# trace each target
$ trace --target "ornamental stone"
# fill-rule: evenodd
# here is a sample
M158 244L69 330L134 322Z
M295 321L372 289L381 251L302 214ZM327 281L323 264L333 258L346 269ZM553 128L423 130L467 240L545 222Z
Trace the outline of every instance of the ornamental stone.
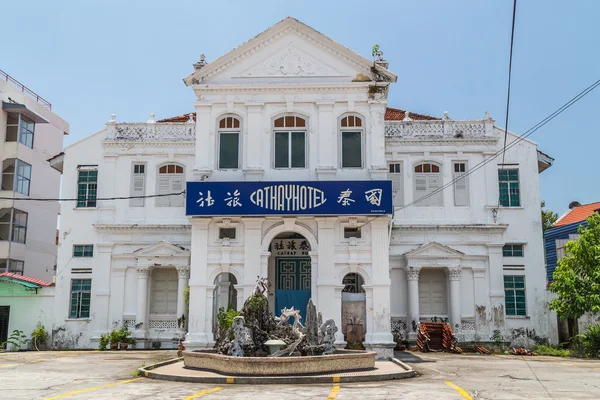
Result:
M416 281L419 279L419 275L421 268L419 267L405 267L406 274L407 280L411 281Z
M453 280L460 280L461 276L461 267L449 267L447 268L448 272L448 279L452 281Z

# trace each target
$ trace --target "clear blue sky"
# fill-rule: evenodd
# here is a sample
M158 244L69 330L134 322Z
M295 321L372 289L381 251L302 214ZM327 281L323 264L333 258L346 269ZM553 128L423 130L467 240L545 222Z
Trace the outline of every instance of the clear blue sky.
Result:
M370 57L372 45L378 43L399 79L392 89L388 105L441 117L446 110L453 119L482 118L486 109L504 127L507 71L512 0L399 0L370 2L360 1L187 1L171 0L67 1L23 0L4 3L0 9L3 36L0 67L51 102L55 111L71 123L71 134L65 139L66 146L102 128L112 112L121 121L145 121L151 111L162 118L192 111L193 92L181 82L202 53L211 61L289 15L298 19L364 56ZM509 129L519 134L545 117L588 85L600 78L600 23L600 1L518 0L511 108ZM532 136L541 149L556 159L554 167L541 174L541 192L549 207L560 213L565 211L569 202L575 200L585 203L600 201L597 160L600 141L600 129L596 117L600 112L600 92L600 87Z

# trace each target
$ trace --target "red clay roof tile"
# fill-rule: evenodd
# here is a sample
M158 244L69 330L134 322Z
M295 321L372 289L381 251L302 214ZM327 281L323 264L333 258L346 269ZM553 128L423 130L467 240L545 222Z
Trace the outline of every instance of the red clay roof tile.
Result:
M52 283L25 276L9 272L3 272L5 273L0 273L0 277L4 276L8 277L27 282L36 284L38 285L47 287L48 286L54 286L54 283Z
M584 221L598 210L600 209L600 202L599 202L578 206L574 208L556 222L553 226L554 227L562 226L578 222Z

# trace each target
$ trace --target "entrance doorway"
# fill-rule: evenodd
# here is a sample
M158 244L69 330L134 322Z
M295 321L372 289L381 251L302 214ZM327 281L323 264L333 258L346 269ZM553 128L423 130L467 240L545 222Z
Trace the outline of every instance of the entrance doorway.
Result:
M308 302L311 297L311 259L309 255L310 246L307 240L301 235L293 233L283 233L274 238L270 246L272 271L270 278L275 282L274 289L274 314L279 316L283 308L293 308L299 311L304 321L306 314L306 309Z
M9 306L0 306L0 343L2 343L6 341L8 337L9 320L10 308Z
M349 273L344 277L342 282L344 286L342 293L342 332L345 336L345 340L349 343L363 342L366 332L366 294L364 288L364 279L359 273Z

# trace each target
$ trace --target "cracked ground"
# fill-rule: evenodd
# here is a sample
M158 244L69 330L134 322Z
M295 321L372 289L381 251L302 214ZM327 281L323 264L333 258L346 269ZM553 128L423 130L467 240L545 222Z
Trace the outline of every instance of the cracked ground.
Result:
M333 385L222 385L159 381L135 377L133 372L139 367L175 357L175 351L70 351L43 352L0 353L0 399L184 399L188 398L215 399L366 399L370 400L391 399L600 399L600 361L548 357L461 355L438 353L397 353L398 357L413 366L418 373L416 378L396 381L343 384L336 390Z

